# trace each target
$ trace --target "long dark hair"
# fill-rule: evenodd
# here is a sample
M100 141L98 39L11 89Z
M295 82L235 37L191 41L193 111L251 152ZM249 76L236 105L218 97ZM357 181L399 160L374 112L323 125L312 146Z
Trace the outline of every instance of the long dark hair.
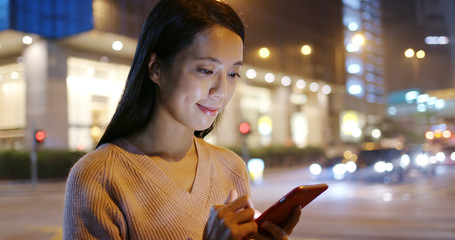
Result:
M142 28L134 58L126 83L124 91L113 117L106 129L97 146L110 142L119 137L123 137L145 128L151 117L155 107L157 86L148 76L148 66L151 54L155 53L157 58L164 67L171 66L177 53L191 44L197 33L213 25L217 24L229 29L240 36L244 43L245 33L243 23L235 11L225 3L215 0L161 0L152 10ZM202 138L211 132L219 121L219 115L208 129L194 132L195 136Z

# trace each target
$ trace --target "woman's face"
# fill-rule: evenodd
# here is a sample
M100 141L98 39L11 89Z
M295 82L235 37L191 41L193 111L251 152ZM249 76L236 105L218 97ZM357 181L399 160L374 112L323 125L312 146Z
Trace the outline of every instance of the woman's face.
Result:
M216 117L225 107L233 95L243 58L243 43L241 38L233 32L221 26L216 25L198 33L191 45L177 54L171 66L164 70L162 69L158 78L159 92L158 118L163 121L170 121L188 128L192 131L208 129Z

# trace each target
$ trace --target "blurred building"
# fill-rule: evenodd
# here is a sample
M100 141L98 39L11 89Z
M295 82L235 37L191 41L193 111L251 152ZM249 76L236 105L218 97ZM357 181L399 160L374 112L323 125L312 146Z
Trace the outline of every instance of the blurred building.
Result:
M381 124L384 118L387 100L387 92L385 88L385 74L384 66L385 58L383 48L383 31L382 20L381 1L377 0L343 0L343 16L344 38L345 61L346 81L345 86L346 94L340 96L333 103L344 103L334 112L339 112L340 134L341 140L345 142L358 142L367 139L371 141L378 141L381 137ZM340 98L344 99L344 101L338 100Z
M417 0L404 0L400 1L382 0L384 29L385 31L384 38L387 60L386 65L387 89L390 94L388 104L388 115L396 122L402 125L402 129L414 132L423 138L425 132L429 130L438 131L455 130L455 24L455 2L450 0L435 0L431 1Z
M388 89L390 92L413 88L417 88L423 90L431 90L449 88L455 87L455 41L452 41L455 35L455 2L450 0L436 0L432 1L416 0L404 0L400 1L386 0L382 0L383 4L385 37L386 50L387 57L391 60L386 63L387 67ZM413 49L416 54L421 49L425 53L422 57L418 57L417 54L409 57L404 56L407 49Z
M238 89L226 111L223 124L209 140L225 146L239 145L241 141L238 125L243 121L248 121L253 128L247 139L250 146L280 145L317 146L329 149L358 142L373 129L383 116L385 108L380 0L290 0L285 2L270 0L227 0L240 14L247 28L247 36L242 74ZM129 0L18 0L0 2L0 149L11 148L29 148L34 130L41 129L48 133L43 148L92 150L111 117L122 92L142 23L150 10L157 1Z

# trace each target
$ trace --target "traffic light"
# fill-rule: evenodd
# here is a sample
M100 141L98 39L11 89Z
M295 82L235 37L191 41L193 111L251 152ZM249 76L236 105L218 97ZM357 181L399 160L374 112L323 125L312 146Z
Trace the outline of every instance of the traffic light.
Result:
M243 135L249 134L251 129L251 127L249 123L247 122L242 122L241 124L240 122L239 128L239 132Z
M43 130L37 130L34 135L34 139L36 143L44 143L46 138L46 132Z

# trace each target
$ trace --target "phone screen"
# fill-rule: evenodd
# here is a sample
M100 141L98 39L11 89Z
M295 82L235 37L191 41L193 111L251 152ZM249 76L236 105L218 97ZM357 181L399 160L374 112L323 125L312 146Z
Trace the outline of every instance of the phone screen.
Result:
M283 227L287 218L288 218L294 209L299 206L304 207L317 197L328 188L328 184L319 184L315 185L303 185L295 188L279 200L269 208L255 220L257 222L260 234L267 234L267 232L260 227L263 221L270 221L281 227Z

